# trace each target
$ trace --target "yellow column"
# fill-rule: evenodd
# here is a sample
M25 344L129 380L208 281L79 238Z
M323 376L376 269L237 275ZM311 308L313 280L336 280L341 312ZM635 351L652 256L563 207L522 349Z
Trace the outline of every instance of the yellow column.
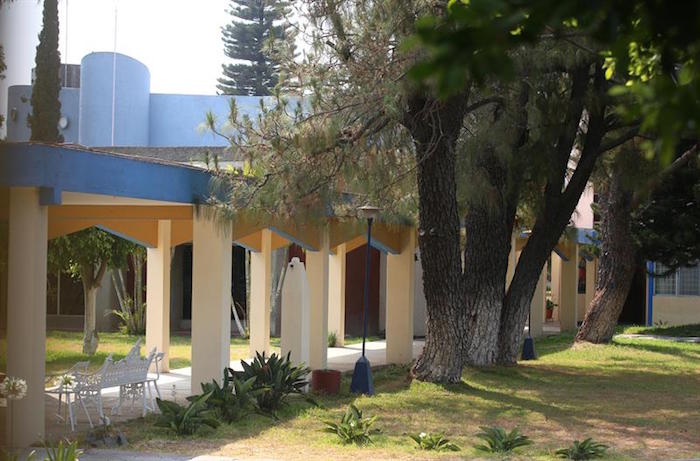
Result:
M531 331L530 333L532 337L538 337L542 336L543 330L543 325L545 318L546 291L547 269L546 264L545 264L531 301L530 312L531 317L530 322Z
M326 228L322 233L319 251L306 251L306 268L310 291L309 366L313 369L325 369L327 365L328 308L329 290L329 246L328 229Z
M193 392L199 391L201 382L209 382L213 379L222 381L223 369L230 364L231 272L231 257L232 253L231 224L219 224L208 218L205 213L198 213L193 220L193 239L192 340L192 372L191 383Z
M46 321L46 280L48 225L47 207L40 205L38 188L10 188L9 202L8 270L7 359L7 375L25 379L28 386L27 395L21 400L11 402L12 417L7 420L14 440L8 442L17 447L25 447L44 438L45 411L44 404Z
M328 316L328 333L335 332L337 339L336 345L340 347L344 346L345 322L346 256L346 244L344 243L336 247L336 253L329 256L329 289Z
M573 244L568 244L567 251L568 261L561 260L561 271L559 295L559 318L561 331L575 331L577 327L576 321L577 315L577 300L578 296L577 292L578 278L578 252L577 245Z
M552 251L551 255L551 298L553 303L556 304L555 312L559 311L560 297L561 269L562 269L562 260L559 255Z
M154 347L165 354L160 366L160 371L167 372L169 368L170 322L171 257L171 220L158 220L158 247L147 249L147 264L146 345L147 353Z
M272 271L271 267L272 243L272 231L263 228L261 252L250 252L250 304L248 325L250 338L250 354L253 358L257 352L270 353L270 328Z
M511 238L511 247L508 258L508 262L506 278L506 290L507 290L514 275L515 270L517 263L518 255L516 251L516 239L517 231L513 231Z
M410 363L413 358L413 321L415 266L415 232L411 229L403 234L401 252L395 255L387 254L386 293L386 359L388 364L401 364Z

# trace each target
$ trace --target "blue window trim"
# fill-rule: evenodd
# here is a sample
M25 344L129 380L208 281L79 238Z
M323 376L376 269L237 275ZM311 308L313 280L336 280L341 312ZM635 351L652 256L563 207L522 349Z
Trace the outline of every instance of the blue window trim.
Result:
M655 287L655 279L652 275L655 271L655 263L651 261L647 261L648 280L647 307L647 317L646 326L652 326L653 322L653 303Z

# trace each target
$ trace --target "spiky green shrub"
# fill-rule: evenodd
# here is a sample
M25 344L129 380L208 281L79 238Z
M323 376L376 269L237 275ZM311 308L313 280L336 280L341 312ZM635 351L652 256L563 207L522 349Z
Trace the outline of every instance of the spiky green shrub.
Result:
M331 421L324 421L325 427L323 431L336 434L340 438L342 442L347 444L354 443L358 445L362 445L372 443L372 436L381 432L379 428L372 428L378 416L364 418L362 413L354 404L350 404L339 423Z
M328 347L336 347L337 343L337 335L335 331L332 331L328 333L327 342Z
M239 420L248 413L250 409L254 406L254 396L257 391L252 390L256 378L252 377L245 381L242 381L234 376L227 367L224 371L223 385L221 387L215 379L210 383L201 383L202 393L211 395L206 402L207 407L215 412L218 418L228 423L232 423ZM195 395L186 399L191 402L200 397Z
M207 393L198 396L190 402L187 407L182 406L175 402L168 401L157 398L157 404L161 412L155 424L156 426L167 428L180 435L189 435L193 434L203 426L214 428L218 427L220 423L216 418L216 413L207 407L207 401L210 397L212 393Z
M274 353L268 358L263 354L258 353L250 364L240 361L244 371L238 372L228 369L238 379L244 382L255 377L252 388L255 392L256 401L260 410L264 412L273 413L284 405L288 396L294 394L303 394L308 383L307 379L310 369L302 365L295 366L291 363L289 352L285 358Z
M418 434L409 434L409 436L417 443L419 448L424 450L443 451L459 451L460 447L453 443L442 434L433 434L422 432Z
M491 453L507 453L519 447L530 445L533 443L528 437L520 433L516 427L512 431L508 432L503 427L490 427L480 426L481 431L475 435L486 442L486 445L482 444L474 446L479 450Z
M592 438L588 438L580 442L576 439L571 446L567 448L563 448L556 451L556 455L559 457L574 460L586 460L603 457L606 451L609 447L606 445L596 442Z

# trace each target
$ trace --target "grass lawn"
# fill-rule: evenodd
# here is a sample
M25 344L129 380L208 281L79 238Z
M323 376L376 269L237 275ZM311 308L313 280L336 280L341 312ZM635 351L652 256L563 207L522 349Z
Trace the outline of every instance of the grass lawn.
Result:
M677 337L700 337L700 324L687 324L689 325L671 326L654 326L650 327L644 326L626 326L622 327L620 333L631 334L640 334L655 335Z
M344 376L342 396L318 398L321 408L315 408L301 401L295 401L278 415L279 420L255 414L234 425L223 425L216 430L204 431L193 437L179 437L153 426L154 415L121 425L130 442L130 449L158 452L170 451L179 453L224 455L244 459L248 457L301 460L412 459L504 459L485 455L472 448L477 441L474 435L482 425L517 426L535 441L534 445L520 449L507 459L554 459L554 450L569 444L574 439L591 437L612 447L606 459L621 460L699 458L700 451L700 345L663 341L618 339L612 345L584 345L572 347L572 336L560 336L536 341L540 360L522 363L517 367L465 371L462 384L446 386L410 381L405 367L389 367L375 371L376 397L358 397L348 393L349 376ZM373 445L365 447L343 446L330 434L321 432L323 420L338 420L349 402L357 404L368 416L379 415L378 425L384 430ZM440 454L417 451L406 433L442 432L463 448L461 452Z
M78 361L90 360L93 370L102 364L110 352L116 360L125 356L139 337L124 335L120 333L100 333L98 351L94 356L90 357L82 354L82 332L47 331L46 358L46 375L60 374ZM191 340L189 336L172 335L170 349L170 368L180 368L190 366L191 350ZM248 339L231 338L231 360L238 360L249 357ZM279 338L271 338L272 352L279 352ZM141 348L143 354L146 348ZM143 344L146 344L142 336Z
M59 375L77 362L87 360L91 361L91 368L96 369L103 363L108 354L112 353L115 359L119 359L125 356L139 337L124 335L120 333L99 333L99 345L97 353L91 357L82 354L82 332L47 331L46 358L46 375ZM190 366L191 350L191 336L172 335L170 349L170 369L182 368ZM231 338L231 360L239 360L249 357L248 339ZM271 351L279 353L279 338L271 338ZM344 340L347 345L361 343L362 338L348 337ZM368 341L378 340L378 337L368 337ZM146 344L143 336L142 343ZM141 353L145 353L144 347Z

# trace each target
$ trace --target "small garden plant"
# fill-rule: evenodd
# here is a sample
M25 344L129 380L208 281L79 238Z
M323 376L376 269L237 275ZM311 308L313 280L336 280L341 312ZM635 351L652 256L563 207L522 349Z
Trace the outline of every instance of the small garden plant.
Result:
M249 364L244 361L240 362L244 370L240 373L229 369L234 377L244 382L254 378L252 388L254 392L258 407L262 412L273 413L284 405L288 396L294 394L303 394L305 389L308 384L307 377L310 371L306 366L294 366L290 360L290 354L283 358L274 353L267 359L264 353L256 353L254 360Z
M443 451L459 451L460 447L453 443L442 434L437 433L433 434L422 432L418 434L410 434L409 436L417 443L419 448L424 450Z
M210 383L201 383L203 394L210 394L210 397L206 400L206 404L209 409L213 410L218 418L228 423L232 423L239 420L247 414L254 405L254 395L259 391L254 391L253 388L256 378L252 377L244 381L238 380L227 367L224 371L223 385L221 387L215 379ZM187 398L188 401L193 401L200 397L195 395Z
M483 444L475 445L475 449L491 453L508 453L519 447L530 445L533 443L528 437L520 433L516 427L512 431L508 432L503 427L487 427L484 426L480 427L481 431L475 435L486 442L486 445Z
M567 448L563 448L556 451L557 457L573 460L586 460L600 458L604 456L608 446L595 441L591 438L588 438L580 442L576 439L571 446Z
M324 421L327 427L323 429L325 432L334 433L346 444L354 443L358 445L363 445L372 443L372 436L381 432L380 428L372 428L378 416L364 418L362 412L354 404L350 404L340 422Z
M197 396L191 401L187 407L182 406L175 402L168 401L157 398L157 404L161 412L155 424L156 426L167 428L180 435L190 435L195 433L202 427L207 426L213 428L218 427L220 423L216 418L216 413L207 407L207 400L212 396L211 392Z
M337 335L335 331L332 331L328 333L327 342L328 347L336 347L337 345Z
M84 453L78 447L77 441L61 440L56 447L49 446L48 443L44 442L44 448L46 452L46 455L43 459L43 461L79 461L79 457ZM26 458L22 456L18 453L6 452L0 448L0 461L37 461L36 451L30 452Z

